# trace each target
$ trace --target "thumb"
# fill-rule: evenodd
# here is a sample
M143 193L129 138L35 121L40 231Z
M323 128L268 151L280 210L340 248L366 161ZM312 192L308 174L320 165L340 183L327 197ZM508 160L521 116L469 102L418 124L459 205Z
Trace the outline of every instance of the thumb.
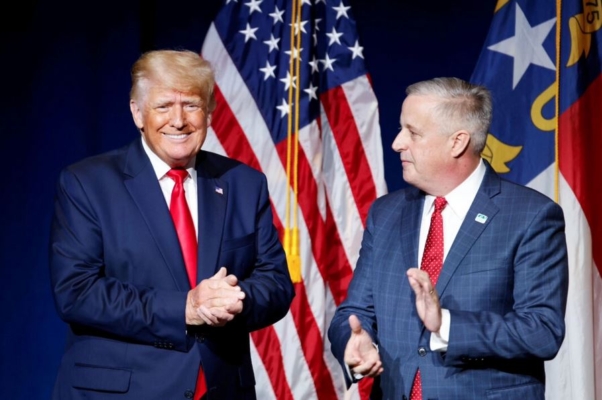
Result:
M349 320L349 324L353 335L354 334L359 334L362 332L362 328L360 320L354 315L350 315Z
M212 278L213 279L222 279L227 276L227 271L225 267L221 267L218 271Z

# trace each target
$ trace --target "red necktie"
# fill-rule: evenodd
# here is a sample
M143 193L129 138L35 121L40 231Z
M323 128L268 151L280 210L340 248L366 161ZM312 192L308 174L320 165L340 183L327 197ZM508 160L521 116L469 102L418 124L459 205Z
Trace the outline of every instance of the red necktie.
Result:
M446 199L442 197L437 197L434 203L435 209L431 217L431 221L429 230L426 241L421 264L421 269L428 273L432 283L433 287L436 285L443 263L444 246L443 227L443 221L441 213L447 203ZM422 400L422 389L420 371L418 368L413 384L410 396L410 400Z
M172 192L170 206L170 211L179 240L190 284L193 289L196 286L197 274L197 239L194 225L190 211L186 200L183 182L189 174L185 169L171 169L166 175L174 180L175 184ZM199 369L194 400L200 399L207 391L206 383L202 367Z
M189 173L184 169L171 169L166 175L174 180L175 184L171 195L170 212L177 232L190 284L193 289L196 285L197 271L197 241L195 229L190 211L186 200L183 182Z

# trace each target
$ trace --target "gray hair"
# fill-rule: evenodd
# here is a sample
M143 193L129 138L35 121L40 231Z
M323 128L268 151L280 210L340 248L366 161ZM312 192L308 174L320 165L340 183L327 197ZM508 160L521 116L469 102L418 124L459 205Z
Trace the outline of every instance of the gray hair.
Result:
M483 86L472 84L458 78L448 77L442 77L411 84L406 90L406 95L426 95L435 96L442 99L436 109L439 117L443 119L442 125L449 126L455 131L462 129L467 130L471 137L473 151L480 155L485 146L487 135L492 119L492 99L490 91Z

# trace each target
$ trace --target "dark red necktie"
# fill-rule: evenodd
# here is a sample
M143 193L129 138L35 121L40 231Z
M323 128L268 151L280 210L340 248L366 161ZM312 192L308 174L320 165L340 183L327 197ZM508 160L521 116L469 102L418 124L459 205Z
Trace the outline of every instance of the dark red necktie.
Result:
M431 217L431 221L429 230L426 241L421 264L421 269L428 273L432 283L433 287L436 285L443 263L444 246L443 227L443 221L441 213L447 203L446 199L442 197L437 197L434 202L435 209ZM410 400L422 400L422 390L420 370L418 369L413 383L410 395Z
M166 175L174 180L175 184L172 192L170 206L170 211L179 240L190 284L193 289L196 286L197 274L197 239L194 224L192 218L186 199L183 183L189 173L184 169L171 169ZM195 392L194 400L200 399L207 391L206 383L202 367L199 370Z

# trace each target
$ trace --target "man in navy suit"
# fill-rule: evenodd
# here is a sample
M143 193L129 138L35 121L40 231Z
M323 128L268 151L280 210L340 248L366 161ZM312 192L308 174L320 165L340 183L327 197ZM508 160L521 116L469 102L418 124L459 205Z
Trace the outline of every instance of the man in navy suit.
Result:
M81 161L63 170L58 182L51 236L51 282L58 314L69 326L66 346L53 393L53 399L186 399L201 396L196 379L207 384L205 399L255 399L255 382L251 363L249 332L274 324L287 313L294 294L283 251L273 224L266 179L263 174L236 161L201 150L215 105L213 73L208 63L190 51L155 51L144 54L133 66L130 108L134 121L142 136L126 147ZM172 169L184 170L184 191L194 228L189 231L198 236L197 255L196 280L190 284L175 225L170 214L170 201L175 182L166 175Z
M568 272L563 213L556 203L536 191L501 179L481 157L492 115L491 96L487 89L455 78L438 78L409 86L401 113L401 130L393 142L393 149L400 153L404 180L413 186L378 198L370 209L358 262L345 300L337 310L329 329L332 351L347 372L348 384L366 376L375 378L372 393L373 399L544 399L545 376L544 362L557 354L565 334L564 317L568 285ZM420 267L436 198L444 198L441 214L443 227L442 266L435 285L428 273Z

